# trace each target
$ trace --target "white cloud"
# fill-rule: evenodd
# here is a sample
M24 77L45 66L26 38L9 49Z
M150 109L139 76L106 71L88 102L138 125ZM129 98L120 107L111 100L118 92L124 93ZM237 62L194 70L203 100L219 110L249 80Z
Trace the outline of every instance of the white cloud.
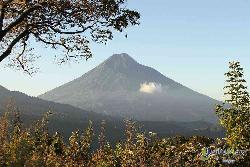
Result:
M151 94L158 93L162 92L162 88L161 84L159 84L152 82L148 82L150 83L145 82L145 83L140 84L140 90L138 91L145 93Z

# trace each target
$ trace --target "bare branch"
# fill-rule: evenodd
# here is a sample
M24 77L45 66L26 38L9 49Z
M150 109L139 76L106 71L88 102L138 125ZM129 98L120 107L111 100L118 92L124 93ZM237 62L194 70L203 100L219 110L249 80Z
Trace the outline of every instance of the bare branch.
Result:
M19 63L22 69L27 72L24 65L23 61L21 59L22 55L25 53L27 45L28 36L25 36L27 37L23 40L22 44L23 42L23 47L21 53L17 55L19 56L16 57L16 59Z

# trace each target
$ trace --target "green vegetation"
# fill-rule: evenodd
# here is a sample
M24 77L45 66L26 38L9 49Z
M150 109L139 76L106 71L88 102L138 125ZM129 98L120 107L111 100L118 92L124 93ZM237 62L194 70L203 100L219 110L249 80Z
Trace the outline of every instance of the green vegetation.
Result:
M190 138L180 137L179 136L170 138L160 139L153 133L146 134L144 133L138 133L133 122L129 121L126 123L127 127L125 132L126 134L126 139L117 144L114 148L105 140L104 129L103 127L99 137L99 148L93 151L91 147L93 136L93 130L91 122L88 127L82 134L78 131L74 131L66 144L63 139L59 134L49 135L46 128L47 120L47 116L32 128L28 129L22 129L18 120L18 116L14 117L15 123L12 125L8 118L8 114L1 118L0 127L0 166L71 166L149 166L206 166L210 165L213 166L222 165L226 166L228 165L222 162L229 155L221 156L209 157L204 149L208 147L214 150L217 148L221 148L225 149L227 146L223 140L200 137L195 136ZM232 165L237 166L244 166L249 165L249 159L243 159L242 156L234 156L239 159ZM215 159L219 157L219 161Z
M228 98L226 102L230 104L228 108L224 106L217 106L217 112L221 124L227 129L227 139L214 139L203 137L195 136L188 138L179 136L168 138L158 138L156 134L151 132L147 134L138 131L134 122L130 121L126 121L126 139L116 143L114 147L106 140L105 133L105 123L103 122L99 137L99 147L96 149L92 149L93 133L93 127L91 122L84 132L74 131L67 142L57 133L49 135L47 126L49 115L47 113L43 119L30 128L24 128L21 123L19 115L15 108L10 109L14 111L4 115L0 119L0 166L53 166L91 166L96 167L120 166L124 167L133 166L175 166L195 166L240 166L245 167L250 166L249 139L249 110L249 96L244 85L242 69L238 63L234 62L230 64L230 71L226 74L229 78L226 82L230 85L226 86Z
M227 84L224 89L226 90L225 94L227 99L225 102L230 105L228 108L224 106L218 106L216 110L218 117L219 115L221 125L226 128L227 134L227 141L230 146L235 149L250 149L250 99L249 94L245 85L246 81L243 78L243 69L241 67L239 62L231 62L229 68L230 68L229 72L225 74L228 79L226 80Z

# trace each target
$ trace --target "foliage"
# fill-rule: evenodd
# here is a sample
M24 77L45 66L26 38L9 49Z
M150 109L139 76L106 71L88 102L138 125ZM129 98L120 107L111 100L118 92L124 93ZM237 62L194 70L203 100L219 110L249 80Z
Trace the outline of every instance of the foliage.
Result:
M74 131L66 144L60 134L49 135L48 130L46 127L49 113L32 128L26 129L19 124L11 125L10 114L7 114L1 117L0 128L0 166L30 166L34 167L47 166L53 167L54 166L85 166L92 167L119 166L123 167L134 166L164 166L205 166L231 166L222 162L223 158L229 158L222 155L208 156L206 152L204 152L204 148L208 147L212 149L219 148L224 148L228 147L223 140L195 136L188 138L178 136L176 137L160 139L155 133L151 133L147 134L138 132L135 123L128 121L126 122L127 127L125 131L126 136L126 140L118 142L113 148L105 139L105 124L103 124L102 132L99 136L100 147L95 150L92 149L93 132L92 123L90 122L89 127L81 133L79 130L75 132ZM248 166L250 161L246 156L237 158L232 166Z
M246 82L243 78L244 74L239 62L231 62L229 66L230 70L225 74L228 79L226 80L227 84L224 89L226 90L225 94L227 99L224 103L229 104L229 107L223 106L217 106L216 112L220 120L221 125L225 127L227 132L227 141L230 146L234 149L250 149L250 99L249 94L247 91L247 87L245 86Z
M68 62L73 59L77 61L82 58L89 59L92 55L89 46L90 39L95 42L102 43L112 39L114 30L121 32L130 25L135 25L139 24L140 14L136 11L128 9L126 5L126 0L0 0L0 62L10 56L14 57L11 64L28 72L33 71L32 67L28 66L28 62L34 61L37 56L33 54L34 45L34 41L44 44L44 45L53 49L59 49L63 50L63 54L57 51L60 63Z

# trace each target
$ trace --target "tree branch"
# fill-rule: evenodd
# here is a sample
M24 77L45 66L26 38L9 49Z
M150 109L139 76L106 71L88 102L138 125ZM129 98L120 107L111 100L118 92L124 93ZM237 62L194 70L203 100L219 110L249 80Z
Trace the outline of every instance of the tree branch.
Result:
M3 38L11 29L19 24L26 19L29 14L37 9L41 8L43 6L40 4L36 4L38 5L35 5L32 7L26 10L13 22L8 25L10 26L8 26L3 30L0 32L0 42Z
M7 1L1 3L3 4L0 4L0 33L3 29L3 22L5 15L6 9L5 11L6 7L8 10L7 5L13 1L14 0L9 0Z
M39 35L33 33L33 34L37 39L46 44L49 45L55 46L56 45L64 47L66 50L69 50L70 48L64 44L59 42L55 42L47 41L39 36Z
M55 32L61 34L69 34L67 35L79 34L85 32L86 30L91 28L92 27L94 26L92 25L89 26L80 31L62 31L58 29L56 29L51 26L49 27Z
M10 55L13 48L19 41L27 35L29 34L29 30L27 29L25 30L20 34L11 42L6 50L1 54L0 58L0 62L2 62L6 57Z
M1 11L0 16L0 33L2 30L3 26L4 12L3 6L1 6L0 13Z

